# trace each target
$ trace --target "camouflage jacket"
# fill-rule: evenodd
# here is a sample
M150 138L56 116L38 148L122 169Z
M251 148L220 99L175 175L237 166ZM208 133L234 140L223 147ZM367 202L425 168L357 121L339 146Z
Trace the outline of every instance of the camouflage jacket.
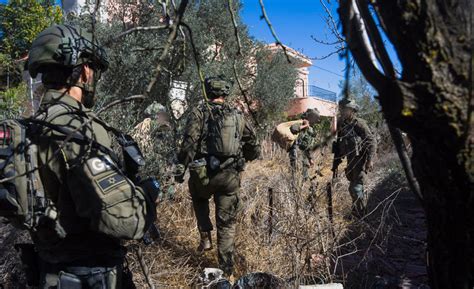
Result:
M185 129L183 141L178 156L178 162L186 167L191 161L207 156L202 152L204 151L202 147L204 138L208 137L205 133L205 127L209 114L207 105L213 106L224 106L228 104L219 104L210 102L207 104L203 104L192 110L187 122ZM244 121L243 126L243 131L241 139L242 156L248 161L258 158L260 154L260 144L252 127L248 122Z
M347 156L348 166L354 166L358 164L362 165L374 158L376 150L376 141L365 120L357 117L351 120L345 120L338 124L337 133L338 137L337 142L336 158L343 158Z
M48 89L43 99L39 113L36 118L81 134L87 141L65 140L66 135L50 128L44 128L42 135L47 138L40 138L38 149L39 163L39 171L47 199L57 208L59 222L66 234L65 238L59 240L51 229L45 228L32 233L32 238L42 259L51 263L80 263L107 262L122 258L123 252L120 239L138 239L142 237L147 226L154 218L154 206L146 194L126 177L110 152L111 140L107 131L92 112L67 94Z

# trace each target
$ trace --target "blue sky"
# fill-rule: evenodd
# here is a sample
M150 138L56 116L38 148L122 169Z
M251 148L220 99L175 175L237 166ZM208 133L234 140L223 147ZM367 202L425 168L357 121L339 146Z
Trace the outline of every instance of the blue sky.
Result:
M311 38L312 35L321 40L331 40L332 38L329 30L324 19L326 13L318 0L266 0L264 3L267 14L278 36L283 43L303 53L311 58L326 56L336 48L317 43ZM310 83L318 86L338 93L340 90L338 84L343 78L345 64L344 60L340 60L338 55L334 55L324 60L313 60L313 67L310 68ZM244 4L242 15L244 23L248 25L250 34L258 40L268 43L275 42L271 34L269 29L264 20L260 20L261 12L260 6L258 0L242 0ZM333 3L333 16L337 17L336 8Z

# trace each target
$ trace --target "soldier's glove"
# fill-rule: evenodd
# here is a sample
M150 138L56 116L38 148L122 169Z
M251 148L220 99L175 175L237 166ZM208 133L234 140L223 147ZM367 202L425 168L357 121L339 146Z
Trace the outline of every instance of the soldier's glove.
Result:
M145 194L150 198L152 202L156 202L161 190L161 187L159 182L156 178L152 177L149 177L138 184L139 187L141 187Z
M183 183L184 181L185 169L184 165L180 164L176 164L173 170L173 173L175 181L179 183Z

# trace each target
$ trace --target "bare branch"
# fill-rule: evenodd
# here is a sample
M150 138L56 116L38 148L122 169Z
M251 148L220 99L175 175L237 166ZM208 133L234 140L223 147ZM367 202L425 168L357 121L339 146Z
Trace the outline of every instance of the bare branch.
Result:
M242 46L240 36L239 36L237 24L235 16L233 9L233 4L232 0L228 0L228 7L230 14L234 30L234 34L236 38L237 42L237 56L243 55L242 54Z
M364 23L358 10L353 0L341 1L340 10L341 20L343 23L343 31L345 34L348 45L362 72L371 85L380 91L387 84L388 80L378 69L375 55L365 28Z
M326 56L318 57L310 58L313 60L323 60L328 58L336 54L339 54L344 51L345 48L341 48L337 49L337 50L325 55Z
M332 34L340 41L344 42L344 38L339 31L335 19L332 15L331 11L330 10L324 2L324 0L320 0L320 3L323 7L325 11L327 16L325 19Z
M199 60L199 54L195 45L193 36L191 28L185 23L181 21L181 25L187 29L188 30L190 42L197 69L198 71L202 94L207 104L208 99L205 87L204 76L204 75L201 68Z
M145 95L132 95L134 96L124 97L126 98L116 100L111 102L107 104L96 112L97 115L117 105L122 104L133 101L139 100L143 100L146 98Z
M127 35L135 32L150 31L154 31L167 29L171 26L167 25L158 25L160 26L139 27L135 27L127 30L113 37L105 42L104 46L108 46L118 39Z
M264 19L266 22L274 39L275 39L275 44L281 47L282 48L288 62L289 63L291 63L290 57L289 57L286 46L282 44L282 43L279 39L267 15L264 5L263 0L259 0L260 5L262 13L261 19Z
M365 3L360 3L360 0L357 0L359 8L360 6L360 11L365 24L367 25L367 30L371 43L374 48L374 51L382 67L385 74L390 78L395 79L395 71L391 60L386 49L379 31L375 22L369 10L368 6L368 2L364 0Z
M233 65L233 69L234 75L236 79L237 83L245 102L246 103L253 120L258 127L261 128L261 126L258 121L256 114L252 109L250 100L247 94L245 89L244 89L240 79L238 75L236 64L236 59L234 59Z

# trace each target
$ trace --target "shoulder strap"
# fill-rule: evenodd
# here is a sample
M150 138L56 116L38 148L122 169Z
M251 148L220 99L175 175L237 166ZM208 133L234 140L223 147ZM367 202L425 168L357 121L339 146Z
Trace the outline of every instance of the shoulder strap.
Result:
M120 163L119 157L117 155L113 150L84 135L77 131L68 128L63 126L52 124L43 120L27 118L20 121L25 125L34 131L37 131L37 126L35 129L35 125L42 127L46 127L52 130L60 133L64 135L64 141L72 141L83 144L89 144L96 149L97 149L103 153L109 155L116 164Z

